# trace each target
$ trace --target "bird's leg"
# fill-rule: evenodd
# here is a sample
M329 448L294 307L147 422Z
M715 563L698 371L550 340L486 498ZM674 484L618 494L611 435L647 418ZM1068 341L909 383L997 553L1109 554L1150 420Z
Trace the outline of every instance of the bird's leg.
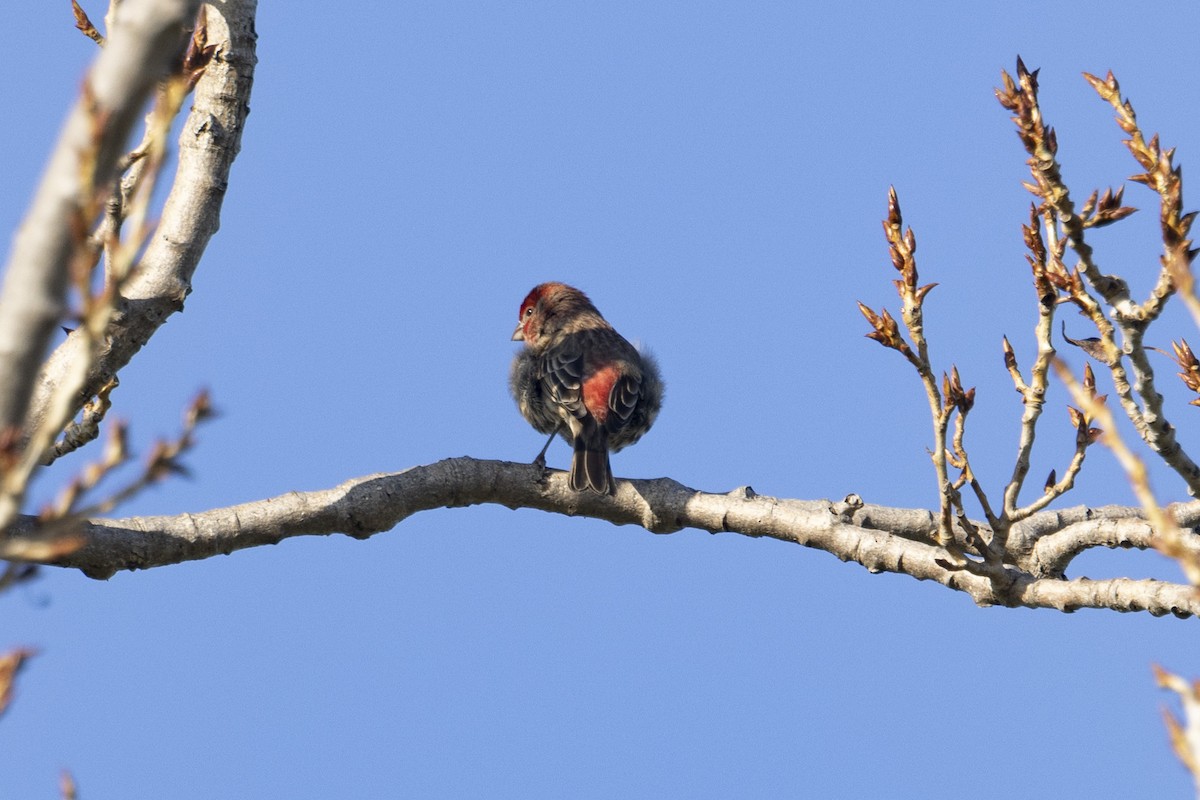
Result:
M543 469L546 469L546 464L545 455L550 445L553 441L555 437L559 432L560 428L556 428L551 434L545 445L537 455L532 463Z

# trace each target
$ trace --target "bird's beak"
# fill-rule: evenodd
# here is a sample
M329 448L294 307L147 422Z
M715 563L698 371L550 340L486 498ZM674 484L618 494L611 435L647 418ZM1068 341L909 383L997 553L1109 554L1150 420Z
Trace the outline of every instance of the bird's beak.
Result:
M524 341L525 337L522 324L519 322L512 336L512 341Z

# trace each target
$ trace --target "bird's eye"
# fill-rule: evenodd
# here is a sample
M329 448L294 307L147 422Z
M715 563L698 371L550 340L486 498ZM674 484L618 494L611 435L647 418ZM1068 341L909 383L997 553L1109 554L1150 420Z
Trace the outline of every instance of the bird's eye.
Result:
M528 317L532 315L534 308L531 306L525 310L524 315L526 317Z

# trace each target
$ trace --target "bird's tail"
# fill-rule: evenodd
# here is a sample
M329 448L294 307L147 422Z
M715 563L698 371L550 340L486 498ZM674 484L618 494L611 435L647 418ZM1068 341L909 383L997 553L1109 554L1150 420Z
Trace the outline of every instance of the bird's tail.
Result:
M572 490L579 492L588 489L600 494L612 495L615 490L615 482L612 474L607 443L607 432L602 428L598 427L591 431L585 430L574 439L569 485Z

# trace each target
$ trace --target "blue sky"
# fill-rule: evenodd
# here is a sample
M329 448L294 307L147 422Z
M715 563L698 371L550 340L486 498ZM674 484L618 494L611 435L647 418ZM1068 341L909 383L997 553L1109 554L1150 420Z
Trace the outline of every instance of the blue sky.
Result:
M253 108L217 235L195 277L193 294L124 374L114 402L141 446L176 429L180 410L197 387L209 386L222 412L188 460L195 477L154 488L122 514L195 512L461 455L528 461L543 441L517 414L505 387L517 306L532 285L552 278L581 286L619 330L657 352L669 390L655 430L613 460L617 476L668 477L710 492L751 484L760 493L928 508L935 500L926 405L911 369L869 340L854 301L897 309L880 222L892 184L917 235L922 279L939 283L926 305L934 359L979 388L968 436L977 473L996 492L1011 470L1020 409L999 353L1004 333L1028 363L1035 309L1019 231L1028 211L1023 150L991 91L1018 54L1041 71L1043 108L1057 132L1065 174L1080 197L1136 172L1107 109L1079 75L1114 70L1148 130L1159 131L1186 167L1200 157L1195 8L1172 5L911 2L894 7L852 2L805 7L791 3L263 4ZM977 609L966 596L773 541L687 531L668 536L538 512L488 507L426 512L367 542L324 536L99 582L62 571L1 598L0 646L39 646L0 729L0 797L51 796L62 767L74 772L84 797L924 797L1188 796L1191 781L1169 752L1149 663L1200 676L1194 622L1107 613ZM14 230L94 46L73 29L68 4L22 3L7 13L0 227ZM1147 210L1095 236L1100 263L1146 291L1158 266L1154 197L1132 185L1126 199ZM1097 449L1067 505L1134 502L1109 454ZM1056 390L1033 464L1035 476L1066 465L1074 436ZM1081 559L1073 574L1176 577L1177 570L1154 553ZM1180 392L1169 386L1185 446L1198 430ZM1190 332L1178 308L1163 321L1157 344ZM1166 500L1183 499L1180 483L1156 471L1154 484ZM570 453L558 443L548 460L562 468ZM1073 336L1088 334L1081 319L1064 314ZM36 487L47 497L61 471Z

